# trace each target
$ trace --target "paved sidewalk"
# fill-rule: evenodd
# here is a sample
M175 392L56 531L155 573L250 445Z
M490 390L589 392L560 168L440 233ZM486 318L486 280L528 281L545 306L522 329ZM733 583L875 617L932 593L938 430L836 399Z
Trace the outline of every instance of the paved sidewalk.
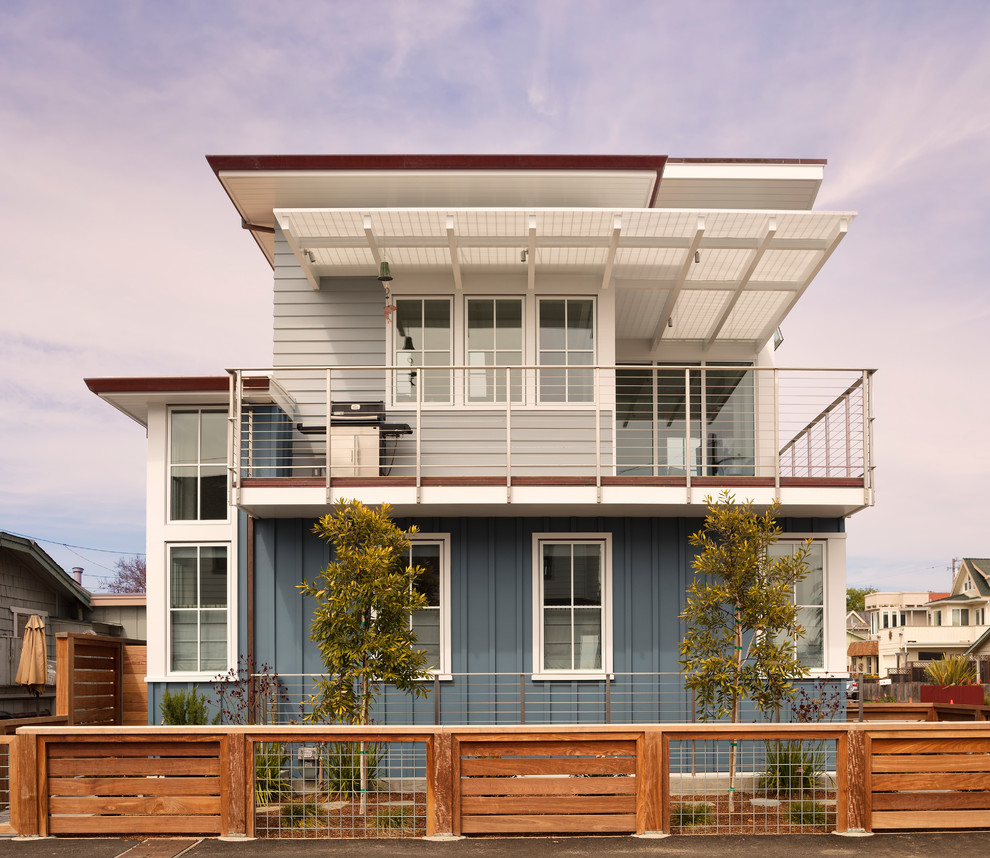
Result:
M477 838L448 842L432 842L421 840L263 840L230 842L208 839L195 841L164 838L157 839L55 838L24 841L0 838L0 858L115 858L126 854L126 858L165 858L176 855L184 858L396 858L542 858L549 855L567 858L624 858L628 856L726 856L730 858L788 858L814 856L869 856L873 858L913 858L987 856L990 852L990 832L887 834L856 838L827 835L707 836L677 836L661 839L640 839L626 836L606 837L575 837Z

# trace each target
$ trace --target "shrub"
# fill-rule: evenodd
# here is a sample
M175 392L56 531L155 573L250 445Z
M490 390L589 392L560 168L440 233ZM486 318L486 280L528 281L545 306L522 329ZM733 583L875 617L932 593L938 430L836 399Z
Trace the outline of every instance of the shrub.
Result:
M963 656L949 656L934 662L926 667L925 674L934 685L939 686L969 685L975 683L976 679L975 665Z
M367 763L366 775L367 779L365 788L369 792L375 792L379 788L378 771L381 764L384 750L380 745L372 743L326 743L319 752L323 770L323 786L329 795L344 797L359 795L361 791L361 771L360 764L362 749Z
M319 803L313 799L288 803L280 809L280 817L282 825L288 827L294 827L313 826L319 823L321 808Z
M693 826L705 826L714 824L715 818L715 809L713 805L707 802L684 802L671 809L671 825L680 827Z
M210 718L210 709L207 695L199 693L196 686L189 690L180 689L173 692L167 689L163 690L160 708L163 725L175 725L179 726L217 724L218 717Z
M406 805L401 805L384 809L378 812L375 817L375 826L378 828L400 828L413 825L415 821L415 815L413 807Z
M255 761L255 802L257 807L278 803L286 796L291 795L291 786L282 773L288 760L283 743L274 743L261 742L254 745Z
M789 821L793 824L818 826L827 824L830 814L829 810L823 802L803 800L790 803L787 814Z
M766 767L759 777L759 787L770 794L793 793L813 789L825 770L826 756L824 745L820 741L775 740L766 742Z

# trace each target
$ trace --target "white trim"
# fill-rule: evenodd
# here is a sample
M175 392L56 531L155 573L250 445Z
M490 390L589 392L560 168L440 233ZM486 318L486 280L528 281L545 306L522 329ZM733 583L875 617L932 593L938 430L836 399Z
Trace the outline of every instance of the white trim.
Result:
M451 668L451 606L450 583L451 574L450 567L450 533L417 533L408 536L410 544L438 544L440 549L440 664L437 669L428 671L426 678L438 678L443 681L452 679Z
M201 442L202 432L202 416L204 412L215 413L223 413L225 426L224 441L225 459L223 466L225 487L224 492L225 499L229 497L229 463L226 459L226 455L229 451L229 403L221 405L185 404L169 404L166 409L165 442L164 458L165 464L165 524L170 525L218 525L231 523L231 507L227 504L227 517L222 519L205 519L201 518L202 478L201 470L204 465L199 460L201 451L197 449L197 461L193 463L181 463L174 465L171 459L171 443L173 416L176 412L198 413L197 441ZM197 517L192 519L172 519L171 479L173 467L197 467Z
M553 681L557 680L602 679L613 672L612 573L612 534L608 532L550 532L552 533L532 533L532 613L533 633L532 674L534 679ZM601 644L602 654L602 666L596 669L564 671L560 670L543 671L543 582L541 545L544 543L571 544L602 544L601 592L602 632Z
M236 647L237 629L236 618L238 610L237 595L237 562L236 541L190 541L170 540L163 543L164 563L164 597L162 604L164 671L165 681L195 681L212 680L228 671L237 662ZM227 557L226 584L226 663L224 667L208 671L186 671L174 670L171 666L172 645L170 615L171 611L171 549L177 547L198 548L209 547L222 547L226 549ZM197 606L196 611L205 610ZM199 561L197 557L197 572Z

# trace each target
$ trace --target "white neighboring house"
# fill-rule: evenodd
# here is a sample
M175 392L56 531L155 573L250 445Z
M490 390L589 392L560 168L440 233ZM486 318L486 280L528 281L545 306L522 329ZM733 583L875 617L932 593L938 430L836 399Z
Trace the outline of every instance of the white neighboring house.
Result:
M951 593L926 591L875 593L866 596L866 611L869 617L871 635L878 642L879 672L882 677L890 670L912 663L934 661L946 655L966 653L990 628L990 559L965 558L957 571Z

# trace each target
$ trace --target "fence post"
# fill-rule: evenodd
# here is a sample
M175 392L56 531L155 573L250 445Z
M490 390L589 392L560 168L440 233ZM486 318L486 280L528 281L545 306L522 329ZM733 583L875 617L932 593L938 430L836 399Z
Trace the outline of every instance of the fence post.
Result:
M653 837L667 836L663 831L663 766L665 762L662 757L663 733L659 728L646 728L637 746L637 807L636 834L640 836Z
M427 747L427 837L435 839L450 839L454 837L454 819L455 815L454 802L455 781L454 764L454 735L439 727L434 733Z
M846 779L847 789L847 832L856 834L871 833L869 781L869 748L868 737L865 731L860 729L849 729L847 736L847 775Z
M246 752L247 744L245 734L240 732L229 732L221 741L221 775L224 781L221 785L221 795L227 795L221 810L221 835L225 837L235 837L239 839L247 836L247 822L249 813L246 771Z
M37 737L31 734L21 734L18 729L17 740L10 750L11 776L11 813L13 826L21 836L36 836L40 835L39 818L39 807Z

